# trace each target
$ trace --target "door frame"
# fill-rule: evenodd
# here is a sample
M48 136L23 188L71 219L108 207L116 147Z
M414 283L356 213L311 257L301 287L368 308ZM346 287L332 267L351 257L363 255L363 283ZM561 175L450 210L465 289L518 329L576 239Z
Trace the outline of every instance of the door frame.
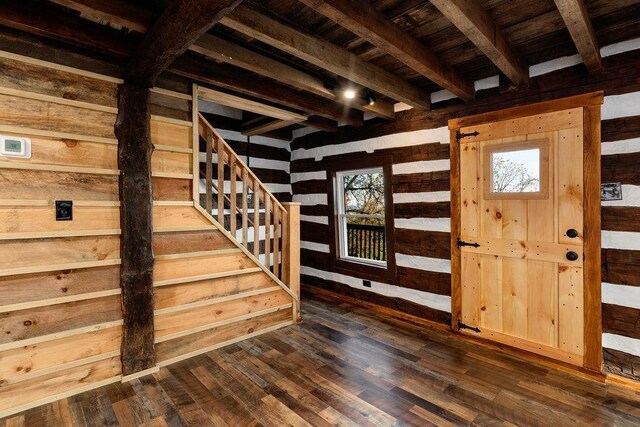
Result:
M451 328L458 332L458 323L461 319L462 300L461 295L461 251L456 244L457 239L461 232L460 151L458 132L461 128L493 122L582 107L584 124L583 144L584 228L584 354L583 367L590 371L602 372L602 324L601 301L601 205L600 197L601 183L601 106L605 95L602 91L533 104L514 107L450 120L448 124L450 135L451 228L451 271L452 287Z

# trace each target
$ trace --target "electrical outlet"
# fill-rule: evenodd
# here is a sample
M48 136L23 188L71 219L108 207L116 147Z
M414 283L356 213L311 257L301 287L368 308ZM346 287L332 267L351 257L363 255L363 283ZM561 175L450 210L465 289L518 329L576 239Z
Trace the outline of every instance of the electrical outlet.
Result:
M363 286L366 287L371 288L371 281L369 280L363 280Z

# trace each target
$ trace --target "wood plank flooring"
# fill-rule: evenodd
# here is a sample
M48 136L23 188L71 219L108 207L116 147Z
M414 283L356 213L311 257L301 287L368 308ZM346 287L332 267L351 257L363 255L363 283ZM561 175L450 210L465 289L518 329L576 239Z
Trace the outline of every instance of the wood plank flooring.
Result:
M630 390L570 376L548 368L518 360L510 356L452 338L448 334L423 328L350 305L316 298L303 300L304 323L264 335L163 368L160 372L128 383L108 386L31 410L0 421L0 426L193 426L328 426L332 425L371 426L409 425L541 425L545 426L584 425L640 425L640 394Z

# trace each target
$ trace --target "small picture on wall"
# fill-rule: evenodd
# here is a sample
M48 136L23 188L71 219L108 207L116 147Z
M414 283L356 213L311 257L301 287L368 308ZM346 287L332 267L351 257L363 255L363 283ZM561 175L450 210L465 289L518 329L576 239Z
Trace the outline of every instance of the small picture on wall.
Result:
M622 200L622 191L620 183L601 183L601 201L607 201Z

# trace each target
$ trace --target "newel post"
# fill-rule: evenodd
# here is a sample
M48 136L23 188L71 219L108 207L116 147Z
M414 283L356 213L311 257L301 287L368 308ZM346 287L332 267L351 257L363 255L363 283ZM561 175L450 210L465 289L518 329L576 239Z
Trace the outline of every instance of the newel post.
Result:
M283 251L282 274L283 282L289 287L292 292L300 298L300 203L288 202L282 203L287 213L287 221L284 225L285 229L283 233ZM298 322L302 321L300 314L300 302L293 301L293 311L294 321Z

